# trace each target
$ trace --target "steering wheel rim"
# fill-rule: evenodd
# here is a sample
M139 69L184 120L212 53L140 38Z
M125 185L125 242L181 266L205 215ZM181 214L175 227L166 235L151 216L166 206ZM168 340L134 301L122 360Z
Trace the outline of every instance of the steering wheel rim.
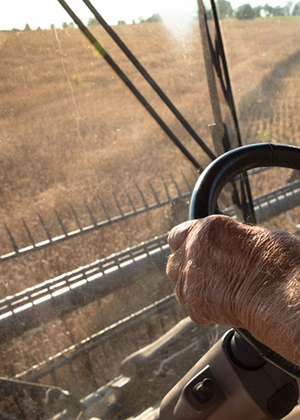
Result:
M194 188L191 199L189 216L190 220L204 218L217 212L217 200L220 193L224 186L233 178L239 174L253 168L270 166L287 168L300 170L300 148L292 146L270 143L261 143L241 147L230 151L222 155L212 162L203 172L200 176ZM235 330L248 342L255 348L262 358L269 361L299 381L300 381L300 368L287 360L254 338L247 330L236 328Z

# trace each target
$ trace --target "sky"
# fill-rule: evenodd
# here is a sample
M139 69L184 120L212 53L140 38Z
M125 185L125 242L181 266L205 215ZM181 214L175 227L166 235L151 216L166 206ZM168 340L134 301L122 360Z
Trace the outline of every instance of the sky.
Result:
M187 18L193 18L197 12L197 0L95 0L90 0L108 23L112 25L117 24L118 20L123 20L130 24L134 19L138 22L140 17L145 19L156 13L161 14L164 20L172 20L176 21L184 16ZM0 0L3 5L1 9L0 20L0 30L9 30L13 28L23 29L28 22L32 30L39 26L44 29L49 29L51 24L61 28L63 22L69 23L71 19L61 6L57 0ZM91 13L81 0L68 0L67 2L85 24L92 15ZM242 4L249 3L253 6L267 3L274 7L278 5L284 5L288 2L284 0L231 0L232 8L236 8Z

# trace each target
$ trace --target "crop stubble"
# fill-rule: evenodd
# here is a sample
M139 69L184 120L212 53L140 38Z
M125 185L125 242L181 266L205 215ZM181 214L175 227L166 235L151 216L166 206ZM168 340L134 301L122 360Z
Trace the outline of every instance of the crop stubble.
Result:
M139 198L133 186L136 182L145 188L149 179L160 192L163 188L157 176L168 179L171 172L183 187L183 183L178 175L181 170L191 174L191 166L102 59L76 29L69 28L64 30L11 32L0 33L0 74L1 92L0 115L0 169L1 218L12 230L18 242L25 245L27 240L19 222L22 216L31 228L35 238L39 239L40 229L36 211L42 214L51 232L55 232L56 226L53 216L53 206L59 211L63 221L72 228L70 202L79 212L81 218L87 217L81 200L86 199L97 212L96 196L100 195L111 213L115 212L112 191L122 196L126 187L135 201ZM300 79L298 73L300 61L298 50L298 20L273 20L246 21L228 20L222 22L222 28L236 103L244 141L250 143L270 140L299 145L300 112L299 103ZM208 98L200 40L196 23L192 25L189 35L179 41L160 23L134 25L119 25L115 29L207 143L212 146L207 125L213 122ZM2 264L0 278L0 296L4 297L47 279L165 232L170 226L165 210L159 210L119 224ZM10 376L64 347L101 328L97 318L108 317L111 297L105 302L92 304L74 314L75 318L54 321L40 330L31 332L1 348L2 360L6 374ZM100 27L92 29L105 47L204 166L209 161L155 96ZM263 175L254 187L254 196L270 189L270 179ZM45 344L39 355L25 350L27 342L36 340ZM89 316L89 326L80 332L74 319L83 319ZM3 232L1 236L2 247L6 249L10 243ZM56 346L50 345L53 328ZM16 360L9 362L12 348ZM228 113L223 106L224 117L228 121Z

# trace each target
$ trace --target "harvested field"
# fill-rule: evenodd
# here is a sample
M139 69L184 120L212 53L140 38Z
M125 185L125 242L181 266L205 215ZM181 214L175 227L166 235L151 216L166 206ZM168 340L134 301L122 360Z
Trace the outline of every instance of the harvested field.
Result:
M37 214L41 215L52 236L62 234L53 209L58 212L63 223L69 230L76 229L72 206L84 227L91 222L85 202L100 221L107 218L99 202L99 196L112 217L118 214L114 193L124 212L129 211L128 191L137 209L143 205L136 183L151 203L154 199L149 180L162 201L167 195L161 177L170 187L171 195L176 193L171 174L182 191L187 191L182 171L191 185L195 182L195 170L77 29L68 28L63 30L8 32L0 32L0 80L1 92L0 115L0 173L1 219L7 226L21 248L31 244L21 218L26 221L35 241L42 241L46 238ZM246 21L224 20L221 24L239 119L244 143L270 141L300 145L300 81L299 20L290 18ZM181 202L179 213L176 209L166 206L4 262L0 264L0 298L16 293L71 270L165 233L173 225L187 218L187 206ZM148 276L137 273L133 287L124 287L119 294L111 293L73 311L54 316L37 327L0 345L2 375L12 377L96 333L129 313L146 306L170 292L170 287L161 273L147 285ZM213 148L208 125L213 122L207 87L198 25L195 21L188 35L178 41L162 23L116 26L116 31L207 144ZM185 316L184 309L167 309L157 328L158 316L147 325L147 333L141 327L117 345L128 349L114 358L112 353L113 343L95 350L90 359L74 363L75 375L83 381L74 385L73 377L66 367L61 368L56 379L50 376L41 379L71 389L78 396L83 396L88 384L94 389L108 381L110 374L116 375L123 356L151 342ZM92 27L93 33L204 168L210 160L190 137L100 27ZM281 172L274 169L253 178L253 196L281 187ZM6 229L0 226L0 255L10 252L12 245ZM268 223L273 227L294 230L283 215ZM232 128L227 109L221 98L223 115L231 134ZM90 383L89 369L97 372L95 383ZM112 369L107 370L108 355ZM292 215L297 222L298 213L294 211Z
M57 209L63 222L72 229L75 223L69 203L76 209L83 224L88 217L83 199L96 211L100 212L97 196L101 197L111 215L117 213L112 193L116 193L122 205L129 205L123 191L127 189L136 203L140 200L134 186L137 182L144 189L150 179L158 191L163 191L160 176L168 180L171 172L181 187L180 171L184 171L193 183L192 167L98 54L96 54L80 32L70 28L64 30L9 32L1 32L0 69L2 90L0 130L1 166L1 220L6 223L20 246L28 246L29 240L20 218L26 221L36 242L45 238L36 212L40 213L52 235L61 233L52 208ZM251 21L223 20L222 26L229 67L244 140L249 143L270 140L299 145L299 96L300 82L297 76L300 57L298 47L298 19L258 20ZM116 26L116 31L204 140L211 147L208 125L212 120L203 62L198 26L196 21L189 34L179 42L162 23ZM39 258L33 258L35 276L27 281L32 265L29 257L23 258L20 270L17 263L2 265L1 282L1 295L15 292L29 285L94 260L166 231L165 217L161 214L156 217L143 216L137 224L130 222L113 233L95 232L87 238L74 239L70 247L66 243L53 250L42 251ZM205 168L209 160L156 96L137 72L99 26L92 30L105 47L183 142ZM11 251L10 239L3 227L1 238L1 254ZM26 275L21 276L26 260ZM224 107L224 116L228 121L228 114Z

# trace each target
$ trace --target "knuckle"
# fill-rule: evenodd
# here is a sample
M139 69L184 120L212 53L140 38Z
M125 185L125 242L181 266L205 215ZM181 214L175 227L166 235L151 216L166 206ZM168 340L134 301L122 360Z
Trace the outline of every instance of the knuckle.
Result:
M170 280L176 283L178 275L178 263L176 262L174 254L172 254L169 258L167 263L166 270L166 274Z
M224 215L211 215L206 218L206 226L211 229L216 229L214 230L219 231L225 228L230 227L236 224L236 223L233 219L228 216Z
M184 279L181 273L180 275L179 273L178 280L176 283L175 290L175 294L176 298L182 306L186 306L186 298L184 294Z
M190 232L193 228L197 221L187 221L173 228L170 232L168 238L168 243L172 252L174 252L178 250L183 244L187 238Z

